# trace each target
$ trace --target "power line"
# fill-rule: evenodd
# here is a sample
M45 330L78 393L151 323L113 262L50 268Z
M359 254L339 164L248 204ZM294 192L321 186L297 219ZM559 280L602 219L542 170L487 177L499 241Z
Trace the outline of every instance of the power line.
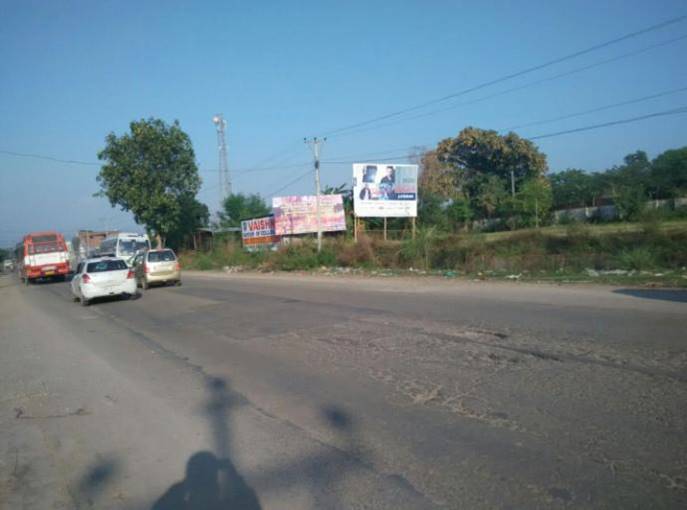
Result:
M4 154L13 156L37 159L68 164L72 164L88 166L102 166L103 163L82 161L80 160L66 159L62 159L47 155L32 153L23 153L12 151L0 150L0 154ZM307 162L301 162L289 165L276 165L265 167L252 167L236 170L233 174L242 174L265 171L284 168L297 168L309 163ZM210 169L199 169L199 173L218 172L219 168L212 168Z
M4 150L0 150L0 153L9 155L13 156L46 160L56 162L71 164L83 165L92 166L101 166L101 163L81 161L79 160L70 160L62 159L50 156L32 153L23 153L11 151Z
M311 175L313 170L309 169L305 172L305 173L297 177L293 180L288 182L288 183L266 195L268 197L272 197L285 189L298 182L306 177Z
M356 160L346 161L322 161L323 164L339 165L340 164L350 164L361 163L361 158ZM389 161L403 159L408 159L410 155L397 155L395 156L383 157L384 160Z
M508 127L500 130L502 131L508 131L521 128L544 124L555 122L602 111L618 107L637 103L682 92L687 91L687 87L682 87L680 88L624 101L598 107L580 112L565 115L561 116L527 123Z
M647 33L658 30L687 19L687 15L682 15L622 36L592 46L519 71L476 85L448 95L383 115L328 131L324 136L328 136L355 128L364 126L414 111L464 95L490 86L505 81L563 62Z
M529 140L534 140L548 138L573 133L591 130L621 124L625 124L656 117L679 114L682 113L687 113L687 106L683 106L681 107L631 118L619 120L572 129L528 137Z
M468 101L457 103L441 108L405 117L389 122L332 136L337 137L346 136L363 132L372 131L382 128L421 118L432 116L441 113L463 106L471 105L537 85L565 77L640 54L651 50L660 47L675 43L687 39L687 35L681 36L657 43L610 58L599 61L570 70L548 77L543 78Z

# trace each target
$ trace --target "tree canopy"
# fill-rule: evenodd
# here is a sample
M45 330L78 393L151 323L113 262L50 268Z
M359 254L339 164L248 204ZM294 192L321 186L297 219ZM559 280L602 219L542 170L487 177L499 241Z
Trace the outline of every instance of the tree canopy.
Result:
M104 163L97 178L101 188L99 194L108 198L112 206L119 206L123 210L132 212L137 223L142 224L157 234L163 243L169 233L179 228L183 220L183 206L194 201L201 183L190 138L181 128L177 120L171 126L159 119L150 118L131 122L129 132L120 136L110 133L106 138L106 147L98 153L98 158Z
M503 183L509 183L512 171L517 188L523 181L543 176L548 169L546 157L531 141L524 139L513 133L501 136L495 131L469 127L462 130L457 137L443 140L438 145L436 151L438 161L447 164L453 170L455 183L471 195L477 192L478 185L485 177L494 176L503 179Z
M222 209L219 213L219 226L224 228L233 227L240 227L241 220L269 215L271 213L271 209L259 194L248 194L239 193L227 196L224 200L222 205Z

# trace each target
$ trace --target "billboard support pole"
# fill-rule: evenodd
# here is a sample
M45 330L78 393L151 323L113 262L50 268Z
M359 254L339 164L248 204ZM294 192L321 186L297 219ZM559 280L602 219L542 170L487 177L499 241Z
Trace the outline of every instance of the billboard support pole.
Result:
M416 234L416 218L414 217L411 218L412 222L412 239L415 240Z
M383 226L384 228L384 235L383 237L386 242L387 238L387 218L385 215L384 220Z
M358 218L354 213L354 240L357 244L358 238Z

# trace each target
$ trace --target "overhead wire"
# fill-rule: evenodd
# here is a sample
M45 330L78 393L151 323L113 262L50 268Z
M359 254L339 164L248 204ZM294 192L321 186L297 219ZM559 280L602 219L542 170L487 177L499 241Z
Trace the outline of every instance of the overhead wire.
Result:
M657 43L613 57L592 63L551 76L543 78L467 101L455 103L445 107L413 115L400 118L393 121L335 135L329 137L336 137L347 136L364 132L373 131L381 128L400 124L409 121L432 116L464 106L471 105L534 86L547 82L556 80L594 68L644 53L653 49L671 44L687 39L687 34L681 36Z
M560 116L513 126L510 126L502 129L499 131L506 131L550 123L599 112L614 108L642 102L682 92L687 91L687 86L658 93L619 102L590 109L579 112L564 115Z
M528 137L529 140L536 140L585 131L622 124L626 124L643 120L657 117L687 113L687 105L684 106L659 112L656 112L640 116L612 121L593 125L576 128Z
M364 126L434 105L496 84L540 70L565 61L570 60L629 39L679 23L687 19L687 15L682 15L667 20L621 36L551 60L546 62L517 71L461 90L447 95L412 106L335 129L330 130L322 135L328 137L341 132Z

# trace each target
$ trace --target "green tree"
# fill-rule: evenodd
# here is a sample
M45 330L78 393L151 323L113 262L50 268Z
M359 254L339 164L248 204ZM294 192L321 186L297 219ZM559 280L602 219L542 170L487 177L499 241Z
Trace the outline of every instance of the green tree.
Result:
M495 175L488 175L483 177L477 185L477 192L475 197L475 201L482 216L486 216L488 218L492 218L497 211L502 207L509 195L506 189L507 185L503 179Z
M553 197L550 184L548 180L541 178L535 178L525 182L516 196L516 202L521 219L525 225L538 227L548 218L553 202Z
M436 154L438 162L450 167L453 173L453 183L456 189L454 195L461 193L470 201L471 210L484 210L484 204L480 205L480 186L490 177L499 178L505 192L510 192L511 173L517 190L526 181L543 176L548 169L546 158L531 141L524 139L513 133L501 136L495 131L469 127L462 130L457 137L443 140L437 145Z
M655 158L652 163L651 177L652 185L656 190L656 194L660 197L678 197L687 194L687 147L683 147L678 149L668 150L664 152Z
M190 195L185 195L180 200L180 213L179 220L175 228L169 232L167 239L167 245L177 250L183 248L188 241L188 239L197 229L208 225L210 213L207 206L200 202Z
M171 126L159 119L150 118L130 123L130 132L118 137L113 132L106 136L106 147L98 153L98 158L104 163L97 178L101 188L98 194L107 197L113 207L118 205L123 210L132 212L137 223L144 225L158 236L160 244L164 245L166 236L180 225L182 209L182 198L190 196L195 198L201 183L190 138L180 127L177 120Z
M240 227L241 220L264 216L271 214L271 209L259 194L252 194L248 195L241 193L236 194L232 194L225 198L222 205L222 211L219 212L219 225L224 228L235 227Z
M599 181L591 174L579 169L569 169L558 172L549 175L553 196L553 205L555 209L559 209L590 206L594 204L595 198L603 194L603 188L598 188Z
M449 231L448 216L446 212L447 200L441 196L430 192L424 192L421 188L418 199L418 222L420 226L433 226L442 231Z
M645 189L641 184L630 183L628 184L622 184L615 186L613 198L619 218L626 221L633 221L637 220L645 209L646 205L647 197Z

